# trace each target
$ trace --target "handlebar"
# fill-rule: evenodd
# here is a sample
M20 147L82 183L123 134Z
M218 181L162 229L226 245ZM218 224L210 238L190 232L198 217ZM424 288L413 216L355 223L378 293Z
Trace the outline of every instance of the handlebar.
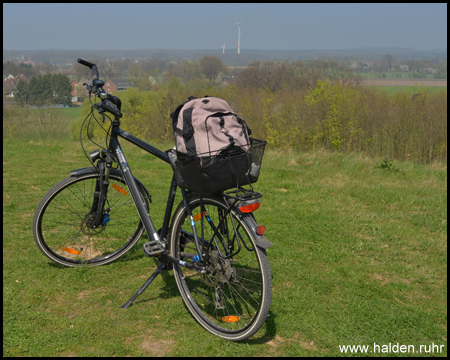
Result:
M90 70L93 66L97 66L96 65L80 58L78 58L77 62L90 68Z
M93 82L91 85L85 84L90 93L100 97L101 101L100 108L105 111L112 113L117 120L123 116L120 111L121 107L121 102L119 98L105 92L103 89L104 82L99 79L99 73L96 65L80 58L78 58L77 62L91 69L91 74L93 77Z
M99 75L98 70L96 65L80 58L76 61L79 63L90 68L91 70L91 75L92 75L94 80L97 79L99 79Z

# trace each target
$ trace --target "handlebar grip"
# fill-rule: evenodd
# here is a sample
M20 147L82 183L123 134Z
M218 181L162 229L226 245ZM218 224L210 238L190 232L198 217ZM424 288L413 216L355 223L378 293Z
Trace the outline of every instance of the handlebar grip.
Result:
M111 113L117 118L121 118L123 115L111 101L107 99L106 99L102 101L101 107L105 110Z
M77 62L92 69L93 65L94 66L96 65L80 58L78 58Z
M80 58L78 58L77 62L81 64L90 68L91 70L91 74L94 80L95 79L99 79L99 75L98 70L96 64L94 64Z

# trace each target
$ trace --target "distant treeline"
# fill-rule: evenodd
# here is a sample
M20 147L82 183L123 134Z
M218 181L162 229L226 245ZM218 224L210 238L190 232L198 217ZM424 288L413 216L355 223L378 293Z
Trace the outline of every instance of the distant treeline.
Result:
M98 61L132 59L149 59L153 58L166 61L182 61L186 59L199 59L206 55L219 57L227 66L245 66L254 61L281 61L286 60L290 61L318 59L358 59L366 61L378 60L389 54L398 59L447 59L447 50L419 50L408 48L367 48L332 50L251 50L241 46L241 54L237 54L237 48L232 49L231 45L223 52L219 45L217 49L203 50L157 49L123 50L35 50L31 51L23 50L3 50L3 62L21 58L25 58L33 61L37 64L44 63L63 65L70 63L74 64L77 58L90 58Z

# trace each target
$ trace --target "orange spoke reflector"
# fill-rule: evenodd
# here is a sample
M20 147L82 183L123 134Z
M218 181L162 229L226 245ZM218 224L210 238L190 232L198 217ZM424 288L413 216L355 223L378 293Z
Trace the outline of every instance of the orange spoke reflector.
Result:
M240 320L240 317L238 316L224 316L226 317L222 317L222 321L231 323L232 322L236 322Z
M80 255L82 253L78 251L70 248L64 247L60 248L64 251L68 252L68 253L76 255Z
M126 190L119 186L115 184L111 184L112 187L120 193L126 196L128 196L128 194Z
M202 215L202 213L198 213L193 217L195 222L196 222L201 219ZM203 216L207 216L205 215L207 214L205 210L203 213Z

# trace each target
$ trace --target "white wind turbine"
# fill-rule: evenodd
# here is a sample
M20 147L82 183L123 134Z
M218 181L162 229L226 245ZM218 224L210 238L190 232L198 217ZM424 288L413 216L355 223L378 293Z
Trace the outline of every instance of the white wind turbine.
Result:
M223 53L224 55L225 47L225 42L221 47L223 49Z
M240 25L243 21L234 24L238 25L238 54L240 54L240 40L241 36Z

